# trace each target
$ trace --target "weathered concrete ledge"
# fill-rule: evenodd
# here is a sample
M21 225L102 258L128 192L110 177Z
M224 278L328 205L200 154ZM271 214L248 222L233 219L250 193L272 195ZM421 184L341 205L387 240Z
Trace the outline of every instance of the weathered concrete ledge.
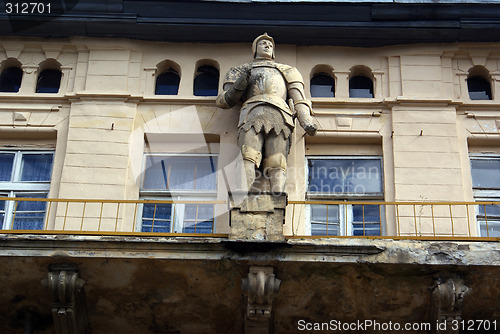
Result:
M103 236L70 235L0 234L0 257L34 257L32 256L71 258L138 258L184 260L214 260L227 259L257 261L325 262L338 263L407 264L474 266L500 266L500 246L499 242L473 241L429 241L413 240L328 238L322 239L290 239L283 242L233 241L225 238L176 237Z

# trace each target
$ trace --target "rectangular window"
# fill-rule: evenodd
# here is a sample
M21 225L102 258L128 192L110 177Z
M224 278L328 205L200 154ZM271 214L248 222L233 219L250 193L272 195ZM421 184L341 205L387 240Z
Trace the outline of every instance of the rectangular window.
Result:
M475 156L470 157L473 190L474 196L477 201L487 201L491 202L500 201L500 156L491 155L493 156ZM500 237L500 205L490 204L476 206L476 212L477 222L481 237Z
M216 199L217 169L217 156L208 154L186 155L145 154L145 166L141 190L141 198L151 200L168 200L174 203L144 203L142 209L141 232L214 233L215 215L214 204L196 203L196 201L212 201Z
M382 164L382 157L363 157L309 157L307 161L308 173L307 196L309 200L326 200L347 201L383 199ZM381 235L382 208L378 205L362 204L315 204L310 206L310 235L330 235L339 236L343 235L366 236L374 236Z
M50 188L50 184L54 154L52 151L32 151L19 150L15 151L0 151L0 197L23 198L47 198ZM7 201L0 201L0 221L3 229L30 230L36 230L43 229L47 204L46 202L23 200L16 201L11 200Z

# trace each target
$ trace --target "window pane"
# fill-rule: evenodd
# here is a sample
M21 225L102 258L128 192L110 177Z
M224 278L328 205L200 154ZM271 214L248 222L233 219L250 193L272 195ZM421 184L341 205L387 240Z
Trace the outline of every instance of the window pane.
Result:
M167 233L171 232L171 224L172 204L165 204L145 203L143 206L143 211L141 231L144 232L156 232Z
M353 218L355 222L380 222L380 216L379 205L353 205Z
M478 205L479 207L479 215L482 217L486 216L485 215L485 208L486 210L487 219L492 218L500 218L500 205L492 205L486 204L488 205Z
M380 224L376 224L366 223L365 221L365 224L359 223L353 223L353 235L356 236L379 236L381 235L380 228Z
M48 69L50 70L45 70L40 73L38 77L36 89L36 93L58 93L60 85L61 77L61 72L58 70Z
M362 76L352 77L349 81L349 96L352 98L374 98L373 91L373 82L369 78Z
M19 201L15 204L14 220L12 229L17 230L40 230L44 228L44 222L45 214L47 203L43 201ZM47 198L47 194L46 193L42 194L16 194L16 197L25 198Z
M380 212L379 205L352 205L353 215L353 236L381 236L380 225Z
M467 79L468 90L469 92L469 96L471 100L492 100L491 93L491 89L490 84L487 80L482 77L478 76L474 76Z
M500 222L498 221L489 221L489 219L486 225L486 221L480 221L480 229L481 237L500 237ZM487 227L485 226L488 225Z
M310 86L311 97L334 97L335 87L334 79L330 76L324 73L321 73L316 75L311 79Z
M340 228L339 205L311 205L311 235L340 235Z
M23 74L23 72L20 68L14 67L5 69L0 76L0 92L10 92L14 93L18 92L20 87Z
M381 171L381 163L380 159L308 159L309 170L308 191L312 193L359 194L378 194L382 193Z
M493 189L500 189L500 159L493 159L489 160L483 159L471 159L471 165L473 186L474 188Z
M157 77L156 83L155 94L158 95L177 95L179 86L180 78L178 74L174 70L170 70L163 73Z
M51 175L53 158L53 154L23 154L22 161L22 166L21 181L50 181Z
M197 74L194 81L194 96L217 96L218 92L219 73L217 69L211 66L201 66L198 70Z
M216 190L216 168L217 158L210 156L147 156L146 169L143 184L143 189L156 190Z
M185 204L185 215L183 225L183 233L213 233L214 217L214 209L213 205L209 204Z
M15 154L13 153L0 153L0 181L11 181L12 175L13 162L14 160Z

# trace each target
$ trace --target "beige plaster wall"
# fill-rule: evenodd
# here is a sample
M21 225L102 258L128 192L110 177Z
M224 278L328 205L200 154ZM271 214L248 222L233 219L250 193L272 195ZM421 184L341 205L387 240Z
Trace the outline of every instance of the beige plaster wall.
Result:
M225 73L232 67L251 60L250 43L224 45L159 43L121 40L76 38L61 40L2 38L0 42L0 64L9 59L16 59L21 63L24 74L20 93L0 93L0 145L6 146L13 137L21 145L42 145L41 132L49 132L56 154L50 197L57 198L94 198L112 200L135 199L139 197L140 175L148 134L210 134L218 143L219 163L224 166L230 165L237 153L236 141L237 109L221 110L215 107L215 97L193 97L193 79L198 65L210 64L220 70L219 90ZM380 48L302 47L281 44L277 41L276 61L296 66L304 76L307 95L310 89L309 81L316 71L329 71L336 81L336 98L312 98L319 129L317 138L307 138L299 127L294 135L292 151L289 157L289 179L287 189L291 200L305 200L306 185L304 173L306 155L382 155L384 167L384 196L386 201L473 201L470 181L469 150L480 153L487 147L493 148L498 144L500 121L499 114L500 44L412 45ZM36 77L47 58L58 63L63 74L60 91L56 94L35 94ZM466 79L472 67L483 69L492 83L493 101L470 101L467 92ZM163 64L170 64L179 70L181 78L178 96L154 96L155 79ZM348 98L348 78L357 71L367 71L374 84L375 97L371 99ZM121 208L118 229L130 230L130 210ZM227 217L222 206L216 232L228 232ZM219 175L218 199L225 199L224 175ZM288 218L284 233L292 234L291 222ZM21 113L27 121L16 120L15 113ZM293 226L299 234L303 228L299 225ZM395 231L394 225L389 224L388 231ZM156 148L166 151L173 147Z

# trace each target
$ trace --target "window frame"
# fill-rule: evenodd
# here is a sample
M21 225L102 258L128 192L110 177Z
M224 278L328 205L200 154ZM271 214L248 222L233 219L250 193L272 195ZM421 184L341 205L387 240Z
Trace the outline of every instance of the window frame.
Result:
M348 86L349 98L371 99L375 98L375 82L374 78L361 74L357 74L359 75L354 75L349 78L348 82ZM361 78L367 79L364 81L368 82L368 80L371 84L369 89L370 91L371 96L352 96L355 95L350 93L352 93L351 91L361 90L365 90L367 88L351 88L351 81L354 80L361 80Z
M383 156L379 155L375 156L371 155L347 156L346 155L340 156L312 155L306 156L305 171L305 178L306 200L319 200L346 201L354 202L358 200L362 202L367 202L380 200L384 200L384 187ZM343 193L339 194L333 193L312 193L308 192L309 182L309 159L324 160L380 160L380 187L383 192L369 194ZM354 204L323 204L327 207L337 205L339 208L339 236L354 236L354 225L356 221L354 219ZM306 205L306 227L305 231L306 235L312 235L312 210L311 205ZM377 205L380 213L379 217L380 235L385 235L385 210L381 209L381 205ZM323 236L330 236L326 234Z
M220 70L216 67L212 65L207 64L205 65L201 65L197 67L193 80L193 96L206 97L212 97L217 96L219 92L220 80ZM209 88L215 90L209 94L201 92L206 90L205 88L199 87L200 83L200 80L202 80L202 76L210 77L216 81L216 86Z
M178 72L172 68L170 68L166 70L157 75L155 79L155 87L154 94L157 96L174 96L178 95L180 86L180 82L181 78ZM158 92L159 88L159 78L161 81L162 77L166 77L169 75L174 75L176 76L175 91L173 94L169 93L168 94L162 93L161 94Z
M15 66L10 66L5 68L4 68L0 74L0 93L18 93L22 84L22 80L24 75L24 72L21 67ZM19 72L15 73L21 76L17 77L16 75L15 80L16 78L15 86L18 89L12 90L5 90L3 86L3 80L5 80L5 76L9 74L5 72L13 69L17 69ZM13 78L12 74L10 78L9 76L9 80Z
M500 185L497 189L487 188L474 188L474 183L472 177L472 160L495 160L500 161L500 154L469 154L469 159L471 174L471 181L473 196L475 202L491 202L500 201ZM481 227L482 223L487 221L489 222L494 221L498 227L498 231L500 234L500 218L493 218L481 219L480 214L479 205L474 205L475 211L476 226L479 237L487 237L489 233L488 231L486 236L481 235Z
M45 68L38 73L36 80L35 93L38 94L59 94L61 91L61 87L63 75L63 73L60 69L54 68ZM44 92L39 90L43 89L44 90L48 88L54 88L55 90L55 86L53 87L46 84L55 78L48 78L41 76L45 73L46 75L49 71L51 76L52 75L58 73L58 82L57 91ZM42 80L47 82L44 82L44 85L41 85Z
M44 198L48 197L50 190L54 166L55 150L33 150L15 149L11 150L5 149L1 149L0 154L10 154L14 153L14 158L12 166L11 179L10 181L0 181L0 197L8 197L12 198L19 197L24 197L21 195L30 195L41 194L45 195ZM53 158L51 168L49 181L22 181L20 180L22 173L22 159L25 154L51 154ZM14 224L14 211L18 212L14 199L5 201L3 213L4 215L3 220L0 221L1 228L4 230L11 230ZM44 212L44 220L45 221L47 212Z
M139 196L141 200L154 200L152 201L170 200L175 201L172 204L170 220L170 233L183 233L186 203L174 203L176 201L192 201L196 206L196 201L205 201L216 200L217 196L217 180L219 158L219 154L213 153L201 153L197 154L193 153L184 154L180 153L146 153L143 154L143 171L140 186ZM145 169L147 165L147 160L148 156L167 157L216 157L215 171L216 175L215 184L215 189L211 190L167 190L143 190L144 181L146 176ZM142 232L142 227L144 203L142 203L137 207L141 214L136 216L136 232ZM214 204L214 214L212 222L212 233L215 233L216 222L215 209Z
M310 87L309 87L311 98L335 98L336 94L336 82L335 77L332 76L327 73L323 72L318 72L313 75L310 80ZM319 96L315 94L312 92L316 90L312 88L315 86L326 86L330 87L331 96ZM323 77L331 79L332 83L331 85L321 85L313 83L314 80L318 80L321 77Z
M489 101L493 100L493 93L491 81L481 75L472 75L466 78L466 85L469 99L472 101ZM472 89L477 89L477 85L476 87L470 87L471 82L470 81L472 80L476 80L475 84L476 84L480 81L482 83L486 84L485 89L486 87L485 93L488 98L473 98L470 93L475 93L479 92L475 90L473 92Z

